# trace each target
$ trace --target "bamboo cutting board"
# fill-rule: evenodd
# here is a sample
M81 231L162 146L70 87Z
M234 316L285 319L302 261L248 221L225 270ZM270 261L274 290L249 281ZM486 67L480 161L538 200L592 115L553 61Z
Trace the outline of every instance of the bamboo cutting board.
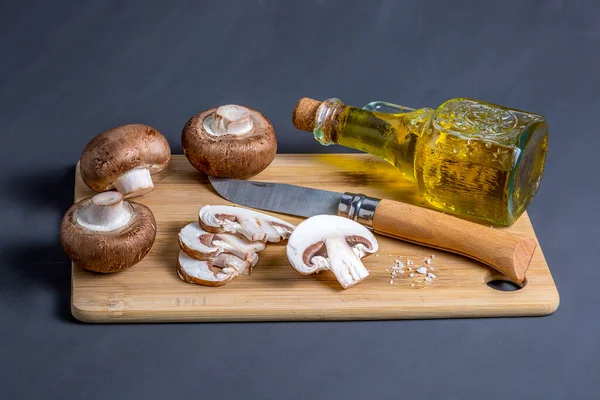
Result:
M486 283L502 277L482 264L459 256L377 235L380 246L379 253L363 259L371 275L355 287L343 291L332 273L328 272L303 277L290 267L285 256L285 244L271 244L259 254L260 260L251 276L238 276L228 285L214 288L185 283L178 278L175 268L178 251L177 233L185 224L196 220L200 205L230 204L214 191L206 176L194 169L183 155L175 155L167 169L153 176L155 191L133 200L146 204L154 213L157 223L156 241L150 253L138 264L126 271L107 275L89 272L72 265L72 313L79 320L89 322L244 321L261 320L347 320L527 316L538 316L552 314L559 306L559 296L541 249L538 244L524 285L520 290L508 292L493 289ZM371 156L361 155L278 155L272 164L253 180L294 184L343 192L348 191L426 206L425 200L418 194L415 185L403 179L397 171L386 163ZM410 279L408 272L398 275L390 285L391 269L396 259L414 261L413 271L432 255L437 278L427 283L419 273ZM524 215L507 231L536 237L528 216ZM75 188L75 201L94 194L84 183L77 169ZM302 218L278 215L296 225Z

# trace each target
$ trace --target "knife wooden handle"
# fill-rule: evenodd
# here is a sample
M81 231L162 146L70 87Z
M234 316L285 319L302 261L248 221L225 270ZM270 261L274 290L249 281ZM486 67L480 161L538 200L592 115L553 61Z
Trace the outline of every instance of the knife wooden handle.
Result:
M372 225L375 232L384 235L427 246L459 254L479 261L497 270L519 284L523 281L536 247L536 242L532 238L519 236L467 221L440 212L389 200L381 200L375 210Z

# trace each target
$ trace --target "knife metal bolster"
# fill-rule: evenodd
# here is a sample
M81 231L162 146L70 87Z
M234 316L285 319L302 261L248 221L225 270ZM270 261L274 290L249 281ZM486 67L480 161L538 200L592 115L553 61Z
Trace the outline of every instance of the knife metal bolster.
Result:
M369 197L365 195L346 192L341 197L338 206L338 215L355 221L372 230L373 220L375 214L375 210L380 201L380 199Z

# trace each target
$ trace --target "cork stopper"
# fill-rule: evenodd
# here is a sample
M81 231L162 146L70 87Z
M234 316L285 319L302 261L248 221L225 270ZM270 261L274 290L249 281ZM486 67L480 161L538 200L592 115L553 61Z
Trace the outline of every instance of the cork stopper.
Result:
M323 102L319 101L305 97L305 98L300 99L297 103L293 113L293 123L296 128L302 130L310 132L314 131L315 124L316 114L319 107Z

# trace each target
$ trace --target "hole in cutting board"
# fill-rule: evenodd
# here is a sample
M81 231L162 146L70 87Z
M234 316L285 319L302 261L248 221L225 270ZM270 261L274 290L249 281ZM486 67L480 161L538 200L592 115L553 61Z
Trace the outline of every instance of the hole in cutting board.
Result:
M527 283L527 278L520 284L511 281L502 275L493 275L486 279L486 283L489 288L500 291L507 292L518 291L525 287Z

